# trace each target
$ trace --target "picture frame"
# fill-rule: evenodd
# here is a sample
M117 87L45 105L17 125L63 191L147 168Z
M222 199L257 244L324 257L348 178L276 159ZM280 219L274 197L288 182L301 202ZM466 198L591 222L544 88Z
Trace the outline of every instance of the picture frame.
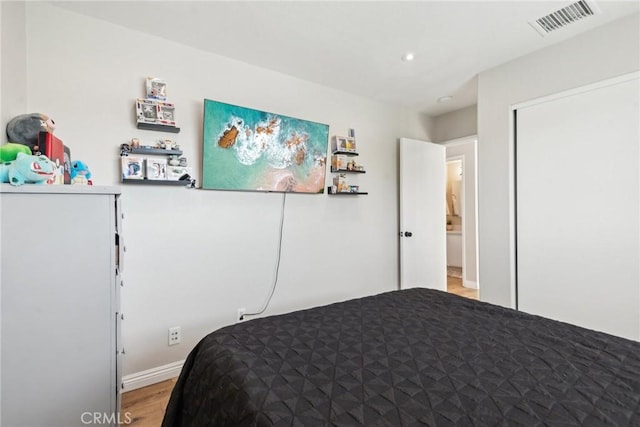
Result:
M202 188L213 190L284 192L319 194L324 193L329 135L329 125L251 108L205 99L204 108Z
M144 179L145 175L144 160L146 160L142 157L128 156L121 156L121 164L122 178L123 180L130 179Z
M187 174L191 175L191 168L184 166L177 166L167 165L167 173L166 180L177 181L183 176Z
M151 180L167 180L167 160L158 158L150 159L152 158L147 158L145 162L146 166L146 179Z
M138 123L158 123L158 106L156 100L144 99L136 99L136 114Z

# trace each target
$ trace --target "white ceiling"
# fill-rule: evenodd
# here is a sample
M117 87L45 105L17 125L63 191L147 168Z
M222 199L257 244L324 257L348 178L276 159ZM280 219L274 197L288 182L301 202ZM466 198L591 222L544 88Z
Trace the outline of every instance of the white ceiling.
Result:
M542 37L527 23L570 4L566 1L290 1L53 1L57 6L214 53L331 87L436 116L444 113L475 104L478 73L640 10L639 1L597 1L602 14L587 18ZM405 62L400 59L407 50L416 53L414 62ZM436 99L445 95L454 96L450 102L438 103Z

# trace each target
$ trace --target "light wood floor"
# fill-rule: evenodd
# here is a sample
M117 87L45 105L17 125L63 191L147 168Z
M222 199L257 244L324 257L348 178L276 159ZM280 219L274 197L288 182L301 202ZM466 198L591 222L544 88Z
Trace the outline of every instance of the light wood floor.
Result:
M132 391L123 394L122 401L121 419L125 419L127 412L132 422L127 426L136 427L160 427L166 406L173 388L177 379L172 379L166 381ZM448 276L447 291L465 297L474 299L478 299L477 290L466 288L462 286L462 279Z
M130 419L133 421L127 426L140 427L158 427L161 425L165 410L172 390L178 378L176 378L149 386L124 393L122 396L121 420L126 420Z
M465 287L462 284L462 279L457 277L447 276L447 291L454 294L465 297L478 300L478 290Z

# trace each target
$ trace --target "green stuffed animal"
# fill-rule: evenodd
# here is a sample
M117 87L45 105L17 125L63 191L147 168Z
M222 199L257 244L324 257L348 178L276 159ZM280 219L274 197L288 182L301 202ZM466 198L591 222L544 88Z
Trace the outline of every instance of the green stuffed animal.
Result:
M18 153L23 153L29 155L33 154L31 150L27 145L8 142L0 147L0 162L7 162L14 161L16 158Z
M46 156L42 155L37 156L29 155L21 152L17 154L16 160L9 162L0 163L0 182L7 182L15 186L21 185L25 183L33 183L42 184L54 176L55 166Z

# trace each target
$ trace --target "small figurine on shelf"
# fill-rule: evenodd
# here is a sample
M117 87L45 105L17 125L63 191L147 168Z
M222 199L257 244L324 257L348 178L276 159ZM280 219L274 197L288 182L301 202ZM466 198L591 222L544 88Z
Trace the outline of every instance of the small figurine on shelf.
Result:
M174 149L175 143L173 140L169 139L164 139L159 142L159 146L167 150L171 150Z
M129 144L123 143L120 147L121 150L120 155L123 156L128 156L131 151L131 147Z
M132 148L139 148L140 146L140 142L138 138L132 138L131 140L131 144L130 144Z

